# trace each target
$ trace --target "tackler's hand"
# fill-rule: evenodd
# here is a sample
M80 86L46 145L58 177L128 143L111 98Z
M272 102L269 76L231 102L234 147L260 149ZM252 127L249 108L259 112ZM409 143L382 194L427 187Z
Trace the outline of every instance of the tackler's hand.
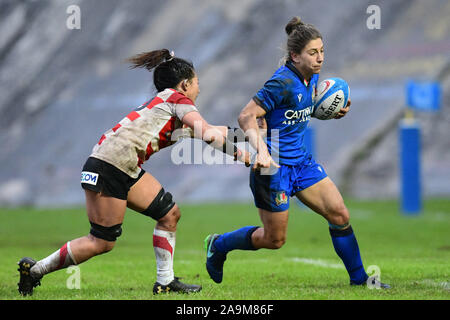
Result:
M252 158L252 154L250 152L243 150L238 150L238 152L236 156L236 160L237 160L244 163L246 167L250 167Z
M273 159L269 153L257 153L253 165L252 169L255 170L263 168L269 168L272 166L277 167L275 168L280 168L280 167Z
M347 105L343 108L341 108L337 115L336 114L335 119L339 119L343 117L349 112L351 103L350 97L347 102Z

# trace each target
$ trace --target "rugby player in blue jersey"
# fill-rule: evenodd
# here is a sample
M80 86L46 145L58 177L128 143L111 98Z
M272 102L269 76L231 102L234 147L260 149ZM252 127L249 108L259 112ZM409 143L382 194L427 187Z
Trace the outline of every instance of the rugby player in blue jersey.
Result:
M334 249L343 262L349 275L351 285L364 285L369 284L388 289L389 285L381 283L376 278L369 278L364 269L355 235L349 221L349 212L338 189L320 164L316 163L305 147L304 134L313 111L313 100L320 72L324 59L324 51L321 33L312 25L303 23L300 18L294 16L284 28L288 36L285 62L264 85L242 111L238 120L241 127L249 136L249 141L258 152L250 174L250 185L263 227L247 226L234 231L222 234L211 234L205 240L207 255L206 268L211 278L217 283L223 282L223 266L229 251L238 250L279 249L285 244L288 221L289 198L295 196L315 212L321 215L327 220ZM258 119L262 119L267 129L267 144L259 133ZM336 118L341 118L349 111L350 99L347 106L341 109ZM278 132L277 136L273 136L273 132ZM278 163L273 160L278 158Z

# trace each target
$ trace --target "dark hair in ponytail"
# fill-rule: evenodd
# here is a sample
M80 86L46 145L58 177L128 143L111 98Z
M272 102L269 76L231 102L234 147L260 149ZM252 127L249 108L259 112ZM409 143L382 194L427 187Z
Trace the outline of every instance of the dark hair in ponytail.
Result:
M183 79L191 80L195 75L195 70L192 63L183 59L175 57L170 53L168 49L157 50L138 54L127 59L127 61L131 63L131 68L144 68L151 72L153 68L154 70L153 76L154 84L158 92L160 92L168 88L175 88Z
M300 18L301 17L296 16L289 21L285 28L285 30L288 36L287 45L287 55L286 60L290 60L290 56L291 52L300 53L310 40L314 40L319 38L322 39L322 35L313 25L304 23Z

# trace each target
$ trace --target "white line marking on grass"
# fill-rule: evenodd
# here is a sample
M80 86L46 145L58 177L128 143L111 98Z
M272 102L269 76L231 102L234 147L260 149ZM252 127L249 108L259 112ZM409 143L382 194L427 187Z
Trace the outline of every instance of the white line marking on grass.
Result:
M417 283L425 285L431 287L437 288L441 288L445 290L450 291L450 282L440 282L434 281L430 279L423 279L425 280L419 281Z
M341 264L335 263L331 263L324 260L318 259L302 258L298 258L296 257L291 259L292 261L301 263L313 265L327 268L340 269L345 269L345 267Z
M436 212L432 215L430 215L430 220L435 221L448 221L450 215L448 214L450 213L443 212L439 211L441 212Z

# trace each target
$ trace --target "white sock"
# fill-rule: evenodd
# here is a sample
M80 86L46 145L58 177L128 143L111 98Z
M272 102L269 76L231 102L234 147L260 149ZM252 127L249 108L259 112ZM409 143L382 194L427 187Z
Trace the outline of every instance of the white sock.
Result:
M173 258L175 246L175 232L166 231L154 228L153 237L153 245L156 258L157 272L157 282L163 285L167 285L174 279L173 262Z
M47 257L37 262L30 270L31 274L35 276L39 277L51 272L76 264L76 262L71 251L70 246L70 242L68 242L59 249Z

